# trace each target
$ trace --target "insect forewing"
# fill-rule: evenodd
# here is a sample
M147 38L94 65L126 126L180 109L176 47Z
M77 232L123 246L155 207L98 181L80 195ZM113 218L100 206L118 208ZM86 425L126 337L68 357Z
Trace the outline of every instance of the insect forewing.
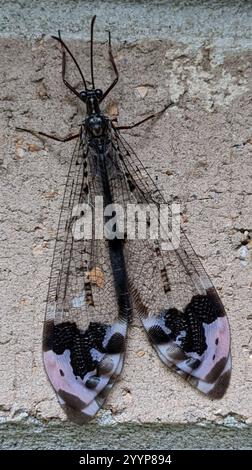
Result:
M93 417L105 400L108 393L122 369L127 325L127 316L122 316L118 306L108 244L105 238L95 239L92 226L89 239L83 233L87 224L87 212L95 203L95 195L102 194L102 176L97 170L94 151L88 147L85 131L82 130L73 155L67 180L56 240L48 295L43 340L43 357L46 371L60 402L70 419L82 424Z
M167 237L154 239L147 238L126 241L124 251L134 308L140 316L144 327L152 344L163 362L182 376L191 384L212 398L222 398L229 384L231 366L229 325L222 303L212 283L198 258L185 234L180 230L180 239ZM114 130L113 144L118 157L119 165L124 176L124 185L117 189L116 199L139 204L149 204L149 218L158 221L164 233L168 232L168 227L162 227L162 221L157 210L165 202L164 198L132 149L118 131ZM169 250L165 249L168 239L170 246Z

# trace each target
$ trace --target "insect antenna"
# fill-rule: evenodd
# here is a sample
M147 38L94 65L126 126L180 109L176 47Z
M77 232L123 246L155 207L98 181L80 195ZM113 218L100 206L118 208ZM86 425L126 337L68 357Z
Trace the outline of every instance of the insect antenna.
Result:
M96 15L94 15L91 22L91 35L90 52L90 63L91 73L92 89L95 89L94 81L94 77L93 60L93 39L94 25L96 17Z

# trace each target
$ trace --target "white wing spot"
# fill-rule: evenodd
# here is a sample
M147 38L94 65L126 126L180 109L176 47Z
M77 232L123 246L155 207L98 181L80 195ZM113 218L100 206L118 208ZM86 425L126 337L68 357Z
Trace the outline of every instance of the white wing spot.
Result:
M71 302L72 303L72 307L77 308L79 308L83 306L85 302L85 297L83 292L82 294L73 298Z

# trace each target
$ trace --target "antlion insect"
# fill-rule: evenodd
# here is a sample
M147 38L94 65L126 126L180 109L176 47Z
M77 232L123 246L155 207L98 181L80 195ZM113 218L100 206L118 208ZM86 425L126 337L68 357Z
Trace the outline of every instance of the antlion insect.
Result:
M122 370L127 330L134 310L139 314L149 338L161 360L199 390L212 398L219 398L223 396L229 384L231 366L229 328L224 309L214 287L184 233L180 233L180 244L174 243L174 249L164 250L160 239L147 238L132 240L127 239L127 232L120 237L115 229L117 219L114 212L105 213L103 221L107 229L107 237L95 237L93 227L91 237L75 236L76 228L89 207L95 207L95 196L102 196L105 208L117 203L126 210L127 203L150 204L150 217L159 218L155 211L165 200L133 150L121 135L120 130L132 128L160 115L171 103L162 111L152 115L133 125L117 127L100 109L100 105L118 81L118 73L111 47L111 38L109 32L109 57L115 76L114 80L105 92L94 87L93 46L94 15L91 25L91 48L90 55L92 88L88 88L83 74L76 60L60 36L54 38L62 45L62 78L64 83L86 106L86 115L82 121L80 131L63 139L40 132L29 131L39 137L44 136L65 142L78 138L71 162L60 216L49 287L43 337L43 355L46 372L68 417L78 423L86 422L94 416L103 404L109 392ZM84 90L78 92L66 79L66 53L71 57L82 79Z

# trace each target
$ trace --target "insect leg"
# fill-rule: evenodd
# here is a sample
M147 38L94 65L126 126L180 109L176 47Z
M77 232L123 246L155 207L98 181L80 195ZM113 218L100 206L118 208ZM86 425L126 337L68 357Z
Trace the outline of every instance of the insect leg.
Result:
M80 95L75 88L70 85L70 83L66 80L65 76L66 72L66 54L62 47L62 78L63 82L67 88L69 88L76 96L80 98Z
M114 72L116 76L114 80L104 93L102 98L101 101L105 100L104 99L113 88L116 84L118 81L119 75L112 51L111 40L111 34L109 30L109 58L113 68Z
M59 36L58 37L54 36L51 37L61 43L62 51L62 79L66 87L68 87L75 95L81 99L81 96L79 92L67 81L65 77L66 73L66 54L65 50L66 50L72 59L76 66L81 76L85 89L86 91L87 89L86 82L83 74L77 62L77 61L67 46L61 38L60 31L58 32Z
M170 102L169 104L164 107L161 111L154 113L138 122L130 125L120 126L116 127L117 130L122 130L131 129L136 127L142 124L151 119L152 119L156 118L162 115L169 107L173 105L173 102Z
M54 134L48 134L46 133L33 130L22 128L17 127L16 130L19 131L23 132L27 132L37 137L42 140L41 137L46 137L53 140L61 142L68 142L80 136L79 132L74 134L71 134L67 136L63 137L58 136Z

